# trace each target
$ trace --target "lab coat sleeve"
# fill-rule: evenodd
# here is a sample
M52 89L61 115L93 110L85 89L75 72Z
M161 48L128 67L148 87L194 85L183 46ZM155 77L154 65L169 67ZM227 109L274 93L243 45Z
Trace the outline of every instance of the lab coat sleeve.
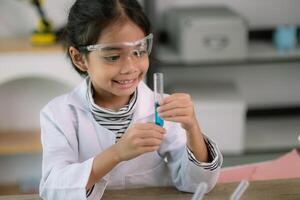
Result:
M189 160L200 167L202 167L206 169L213 170L216 168L221 166L222 162L222 156L219 150L217 145L211 140L206 136L204 134L204 139L207 146L210 162L202 162L196 159L196 158L193 152L187 147L188 156Z
M222 160L222 156L219 150L218 151L220 161L220 165L216 168L212 169L198 166L194 162L189 159L189 157L186 146L186 134L184 129L182 129L180 125L176 123L172 123L167 129L167 134L165 139L159 150L159 154L163 157L166 158L168 166L170 170L172 181L174 185L178 190L188 192L195 192L197 187L201 182L205 182L208 186L207 192L211 190L215 185L217 181L220 171Z
M86 199L86 185L90 175L94 157L79 163L78 154L78 143L76 137L75 127L71 125L72 121L72 115L68 115L63 109L58 112L53 112L49 106L42 110L40 117L41 129L41 135L43 150L43 161L42 178L40 184L40 195L43 199L52 200L62 199L67 200ZM89 199L94 199L97 194L99 199L101 197L107 182L103 180L94 186L96 187L94 193L89 196Z

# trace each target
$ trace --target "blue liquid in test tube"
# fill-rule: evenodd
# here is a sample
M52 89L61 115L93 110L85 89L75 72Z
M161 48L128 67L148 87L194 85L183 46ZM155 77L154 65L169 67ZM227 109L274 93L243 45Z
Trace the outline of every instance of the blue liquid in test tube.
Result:
M155 124L159 125L159 126L163 127L164 123L164 121L160 118L158 114L157 109L159 107L159 103L163 98L163 74L161 73L154 73L154 94L155 106L154 104L155 110Z
M157 101L155 104L155 124L159 125L159 126L163 127L164 123L164 121L160 118L158 114L157 109L159 107L159 103Z

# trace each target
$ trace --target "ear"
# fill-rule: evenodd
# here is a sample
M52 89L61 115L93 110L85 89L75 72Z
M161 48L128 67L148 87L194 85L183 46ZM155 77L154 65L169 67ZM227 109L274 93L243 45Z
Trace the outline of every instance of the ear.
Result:
M71 46L70 48L69 46L69 53L71 57L73 63L76 67L82 71L84 71L84 72L88 70L88 67L85 56L82 54L75 48Z

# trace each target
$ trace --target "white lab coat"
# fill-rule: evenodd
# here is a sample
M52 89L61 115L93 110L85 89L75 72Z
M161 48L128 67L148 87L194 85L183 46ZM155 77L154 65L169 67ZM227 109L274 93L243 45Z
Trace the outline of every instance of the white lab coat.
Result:
M43 165L42 178L40 184L40 196L45 199L58 200L62 199L67 200L86 199L86 186L91 170L94 157L110 146L115 144L115 134L101 126L95 121L90 111L86 97L87 87L87 80L85 79L81 84L70 93L56 98L43 108L41 112L41 128L43 151ZM109 173L96 183L92 193L87 199L100 199L106 188L111 189L122 189L138 187L163 186L173 185L182 191L194 192L197 186L201 182L206 182L208 185L208 190L212 189L216 183L220 169L218 168L212 171L206 170L196 165L188 159L186 148L186 137L185 132L178 123L165 122L164 126L167 132L159 150L141 155L131 160L119 164ZM138 88L138 98L136 108L133 118L132 123L139 122L154 122L154 102L153 93L142 81Z

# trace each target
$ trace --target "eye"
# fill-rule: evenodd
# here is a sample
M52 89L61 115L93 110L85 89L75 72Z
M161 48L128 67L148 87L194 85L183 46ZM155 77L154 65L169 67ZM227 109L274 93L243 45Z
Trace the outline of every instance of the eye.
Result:
M135 50L133 54L134 56L139 57L144 57L147 53L147 51L145 50Z
M107 56L103 57L104 60L108 62L115 62L119 60L120 59L120 55L114 55L112 56Z

